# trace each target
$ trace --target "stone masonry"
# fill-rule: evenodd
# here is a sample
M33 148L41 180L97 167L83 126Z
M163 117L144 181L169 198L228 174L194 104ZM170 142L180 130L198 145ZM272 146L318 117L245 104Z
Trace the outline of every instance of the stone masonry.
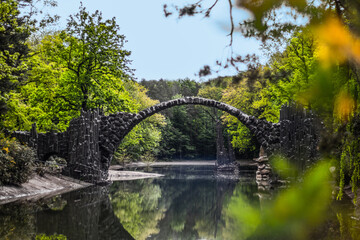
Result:
M264 149L268 156L280 149L287 142L286 138L289 135L284 135L281 126L289 126L281 123L273 123L258 119L252 116L247 115L240 110L224 103L209 99L197 97L187 97L163 102L136 113L121 112L105 116L97 110L94 111L82 112L80 117L72 120L68 128L65 132L57 133L53 132L45 133L37 133L35 124L30 132L14 132L13 136L32 147L36 148L39 159L44 161L52 155L56 155L65 158L68 163L64 173L72 177L94 183L100 183L107 180L110 163L114 153L124 138L135 126L148 117L165 109L175 106L190 104L214 107L226 112L238 118L256 137L258 141Z

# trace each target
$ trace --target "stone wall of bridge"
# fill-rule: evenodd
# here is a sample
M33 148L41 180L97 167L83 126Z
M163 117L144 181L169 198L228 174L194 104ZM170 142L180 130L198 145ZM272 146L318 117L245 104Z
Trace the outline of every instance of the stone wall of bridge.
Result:
M63 173L72 177L89 182L94 182L99 183L107 180L109 167L113 156L116 150L125 136L139 123L148 117L165 109L175 106L190 104L202 105L217 108L230 114L238 118L255 136L268 155L279 152L293 160L297 156L303 156L305 162L316 155L316 147L318 142L319 136L318 132L314 126L313 116L305 112L303 114L298 108L291 106L285 106L281 111L280 123L273 123L258 119L252 116L247 115L240 110L224 103L208 99L196 97L185 97L187 98L177 99L161 103L146 109L136 114L132 113L121 112L105 116L96 110L94 111L82 112L80 117L73 119L65 132L57 133L53 132L45 133L37 133L35 124L30 132L14 132L13 136L37 150L37 153L40 160L45 160L52 155L56 155L67 159L67 166ZM306 165L299 160L298 164Z
M321 122L312 111L304 109L302 106L293 103L282 106L280 113L280 117L279 121L280 125L280 147L278 151L282 154L296 167L300 170L305 170L307 166L310 166L319 156L318 146L320 141L321 131L323 130L323 126Z
M20 131L16 131L12 133L12 136L16 138L22 143L24 143L36 149L38 158L41 161L46 161L50 156L55 155L66 159L67 165L63 173L64 174L80 180L95 183L99 183L107 180L109 163L103 159L99 144L101 119L102 115L97 110L95 111L82 112L80 117L71 120L68 129L64 132L59 132L37 133L36 128L36 124L34 124L30 132Z

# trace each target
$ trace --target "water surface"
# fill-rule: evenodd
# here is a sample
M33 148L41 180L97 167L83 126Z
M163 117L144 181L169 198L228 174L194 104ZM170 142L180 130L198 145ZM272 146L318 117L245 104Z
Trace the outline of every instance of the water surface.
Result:
M215 174L211 166L190 167L178 166L154 168L146 170L166 174L161 178L116 182L109 186L95 186L32 203L13 203L0 206L0 239L48 239L52 236L56 239L84 240L107 239L254 239L265 239L259 234L262 229L252 229L252 218L240 223L233 217L237 214L248 214L248 210L266 212L266 205L277 193L269 194L259 192L255 181L255 174L252 170L240 171L239 177L232 174ZM306 239L359 239L360 230L357 212L347 204L332 204L325 221L314 229L310 228L311 232L307 235ZM235 202L239 202L240 198L243 205L234 212L230 205ZM273 239L290 239L280 236L273 236Z

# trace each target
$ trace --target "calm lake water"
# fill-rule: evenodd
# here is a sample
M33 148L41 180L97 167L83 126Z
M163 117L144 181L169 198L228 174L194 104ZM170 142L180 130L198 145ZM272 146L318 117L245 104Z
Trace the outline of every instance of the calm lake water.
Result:
M255 171L241 171L238 177L224 174L216 175L211 167L178 167L150 169L150 171L165 173L165 177L160 178L118 182L106 187L96 186L61 195L29 204L13 203L0 206L0 239L68 239L73 240L114 239L268 239L251 230L255 220L249 215L248 221L239 224L234 218L237 214L249 214L248 210L264 212L266 204L272 196L263 193L259 194L255 180ZM309 226L311 233L307 235L306 239L360 239L360 234L357 214L352 207L346 204L333 204L327 213L325 221L320 225L313 229ZM231 207L231 203L238 202L240 198L245 209L234 212ZM279 234L271 239L288 239Z

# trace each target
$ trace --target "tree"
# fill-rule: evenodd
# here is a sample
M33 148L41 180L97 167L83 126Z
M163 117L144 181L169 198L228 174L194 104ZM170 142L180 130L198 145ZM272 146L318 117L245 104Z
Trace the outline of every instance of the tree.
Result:
M169 159L170 158L182 158L190 159L194 158L209 159L214 159L216 154L215 147L215 142L214 131L215 127L209 115L199 106L188 105L186 106L179 106L164 110L163 113L165 115L167 124L162 127L162 139L158 148L157 157ZM181 79L173 81L165 80L161 80L157 81L153 80L149 81L141 81L142 85L149 89L148 94L151 98L157 99L161 101L165 101L176 98L180 98L186 96L197 96L201 85L193 80L185 79Z
M30 50L27 42L31 34L35 32L40 27L45 27L49 24L56 22L59 17L47 15L40 17L41 21L38 21L33 17L39 14L39 9L35 6L33 0L4 0L0 2L0 115L2 118L8 109L7 102L11 99L11 95L7 94L12 90L16 90L18 86L26 80L29 67L26 63L26 61L30 56ZM56 2L52 0L47 1L36 1L39 2L43 2L44 6L56 6Z
M38 122L39 130L65 130L70 120L80 115L80 110L100 108L106 113L121 111L136 111L137 107L136 100L132 98L125 88L125 83L131 80L131 70L127 64L131 63L128 59L130 52L123 50L124 36L119 33L119 28L114 18L110 20L103 20L101 13L97 11L93 14L89 14L84 8L80 6L80 12L74 16L71 16L66 29L60 32L47 34L39 41L28 42L31 49L31 57L27 59L26 64L29 68L26 74L27 80L19 91L11 93L12 98L8 102L11 110L5 118L4 124L11 129L28 129L31 122Z
M0 76L0 114L4 114L7 110L6 103L8 99L7 93L15 88L18 84L24 80L24 74L28 68L24 63L24 59L28 58L29 50L26 41L31 33L33 26L28 24L26 20L26 16L21 16L19 8L19 2L11 0L0 1Z
M110 90L115 89L120 90L119 81L127 81L131 79L132 70L129 67L130 61L128 58L130 52L124 49L125 36L119 33L119 27L116 22L115 18L108 20L103 20L102 13L98 11L92 14L88 13L85 8L81 6L79 12L73 16L70 16L66 30L61 31L55 40L47 42L46 53L51 61L59 63L69 70L68 77L69 79L68 84L76 91L79 102L75 103L78 109L86 110L98 107L103 107L109 102L113 102L105 108L106 111L114 111L116 104L121 104L122 100L118 99L116 95L118 95Z
M212 121L214 126L216 126L216 160L218 165L226 164L234 160L229 156L234 156L233 149L227 149L224 144L224 125L221 119L223 112L215 108L213 108L209 111L205 108L201 106L204 112L208 114L210 118L209 121ZM220 101L222 95L223 89L228 83L227 79L217 78L219 79L208 80L210 81L206 82L199 91L199 96ZM231 142L229 135L227 141Z
M230 24L229 39L230 54L225 62L221 61L216 61L217 64L225 68L232 66L238 70L238 64L243 63L247 63L249 68L253 66L257 56L242 56L238 55L232 51L232 47L235 33L239 32L244 36L250 38L255 38L262 41L262 47L266 50L270 51L271 54L282 49L288 42L296 31L303 26L315 26L323 24L329 16L334 15L355 34L359 36L359 29L360 22L358 17L360 12L360 5L357 1L345 0L325 0L315 1L293 0L256 1L228 0L228 9L227 13ZM210 17L214 8L216 8L220 1L216 0L202 0L198 1L192 1L182 6L177 6L169 7L166 3L164 6L164 13L167 18L176 12L179 18L186 16L194 16L200 14L206 17ZM250 17L237 23L234 11L235 6L249 12ZM208 65L199 71L199 76L211 74L212 70ZM298 21L299 17L302 20Z
M164 116L160 114L154 114L154 115L146 119L134 127L134 129L125 137L120 146L116 154L119 159L126 157L130 157L133 161L139 160L143 155L148 154L152 156L157 154L159 150L159 145L162 138L162 134L161 129L167 126L166 124ZM132 99L133 97L135 104L135 112L148 108L160 102L147 96L147 89L135 82L126 82L125 87L129 93Z

